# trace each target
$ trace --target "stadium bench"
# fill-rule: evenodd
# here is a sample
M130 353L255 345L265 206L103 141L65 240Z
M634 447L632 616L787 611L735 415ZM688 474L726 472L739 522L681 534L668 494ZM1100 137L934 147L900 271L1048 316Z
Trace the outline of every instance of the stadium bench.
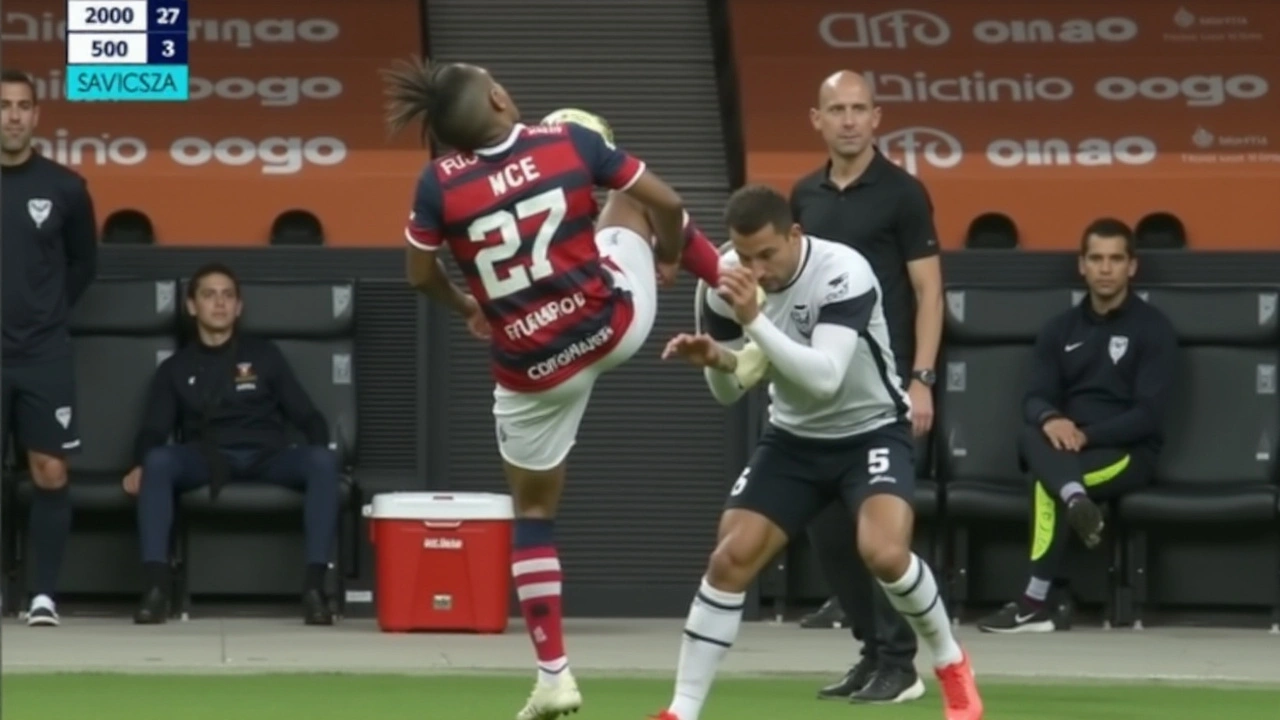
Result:
M1277 366L1280 362L1280 323L1277 318L1277 287L1171 287L1151 289L1149 301L1167 313L1179 337L1181 359L1175 399L1167 414L1166 441L1152 485L1124 496L1117 507L1127 541L1126 573L1134 596L1135 626L1141 626L1144 606L1150 601L1151 536L1160 534L1163 546L1190 539L1222 549L1224 564L1240 554L1230 546L1263 534L1277 537L1277 492L1274 457L1280 426L1280 400L1277 396ZM1218 601L1211 580L1182 582L1207 605ZM1280 583L1274 575L1257 585L1274 587L1273 594L1280 593ZM1274 622L1280 623L1280 596L1272 600ZM1205 590L1194 593L1197 583Z
M1080 295L1068 288L952 287L945 292L944 336L936 430L938 475L944 489L952 607L953 617L959 617L970 596L969 579L972 550L970 542L974 527L994 528L1001 538L1025 538L1031 513L1030 483L1019 463L1017 439L1024 422L1022 408L1036 336L1052 317L1070 308ZM1109 536L1106 552L1107 566L1106 618L1111 621L1117 611L1115 599L1119 590L1119 543Z

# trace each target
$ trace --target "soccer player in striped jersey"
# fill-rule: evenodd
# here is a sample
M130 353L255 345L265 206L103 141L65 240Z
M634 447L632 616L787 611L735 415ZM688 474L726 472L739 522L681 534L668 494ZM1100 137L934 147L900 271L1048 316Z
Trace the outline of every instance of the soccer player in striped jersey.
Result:
M583 699L569 668L562 627L562 572L554 541L553 524L564 481L564 468L597 378L632 358L648 337L656 316L658 272L668 279L682 264L707 282L715 282L719 268L716 248L689 223L679 195L640 161L582 122L519 123L519 113L509 94L483 68L459 63L435 66L415 61L386 72L389 124L396 131L419 119L437 140L453 150L432 160L419 178L406 233L410 284L463 316L472 335L491 341L495 430L516 512L512 568L517 594L537 658L537 684L516 720L549 720L580 709ZM437 256L446 246L461 269L470 293L454 286ZM593 197L597 186L613 191L602 210Z
M733 404L745 394L736 376L738 357L732 352L750 338L768 359L769 423L748 465L732 487L719 526L719 539L691 606L682 641L674 698L656 720L698 720L720 662L737 637L746 590L764 565L838 496L857 517L857 547L871 574L880 581L890 601L931 650L943 694L946 720L982 720L983 707L967 656L956 641L931 568L911 551L915 467L909 397L902 389L888 335L880 285L868 261L855 250L835 242L805 235L793 222L788 200L769 187L747 186L731 196L725 213L734 250L725 256L719 288L705 295L706 334L680 335L671 340L663 354L702 367L711 393L721 404ZM760 287L767 291L763 308L757 298Z

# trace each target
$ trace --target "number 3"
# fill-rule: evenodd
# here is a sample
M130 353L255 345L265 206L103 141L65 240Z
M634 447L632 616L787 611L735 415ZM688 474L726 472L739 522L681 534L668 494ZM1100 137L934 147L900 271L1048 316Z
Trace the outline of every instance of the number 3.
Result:
M174 56L175 48L175 42L167 39L162 42L162 55L167 58Z
M868 472L873 475L881 475L887 473L890 468L889 448L880 447L871 449L868 453Z
M551 275L554 269L548 257L551 242L563 221L567 211L567 201L562 188L556 188L523 200L515 205L514 213L503 209L478 218L467 228L470 240L477 243L486 241L494 233L499 234L500 243L477 251L475 262L482 284L489 299L496 299L516 293ZM496 265L514 259L521 250L522 241L519 222L545 213L536 235L531 250L531 260L527 266L515 266L508 269L505 277L500 277Z

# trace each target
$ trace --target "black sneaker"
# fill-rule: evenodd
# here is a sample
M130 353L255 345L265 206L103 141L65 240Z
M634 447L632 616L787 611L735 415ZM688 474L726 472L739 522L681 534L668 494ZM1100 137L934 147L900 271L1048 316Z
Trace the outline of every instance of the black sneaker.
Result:
M864 688L875 672L875 665L864 657L856 664L838 681L820 689L817 694L818 699L827 699L848 700L857 692Z
M1010 602L998 611L980 620L977 625L981 632L1008 634L1053 632L1056 628L1051 608L1046 605L1031 607L1024 603Z
M323 592L317 589L310 589L305 591L302 597L304 624L312 626L326 626L334 624L334 616L328 601Z
M134 615L134 624L164 624L168 621L170 607L168 596L161 587L151 587L144 593Z
M800 627L806 629L819 629L842 628L845 623L845 616L837 600L833 596L816 611L801 618Z
M896 666L888 666L877 669L865 686L850 697L851 702L869 704L892 704L908 702L921 698L925 693L925 686L915 669Z
M1104 524L1103 517L1100 509L1091 499L1084 495L1078 495L1069 502L1067 510L1069 522L1088 549L1093 549L1101 543Z

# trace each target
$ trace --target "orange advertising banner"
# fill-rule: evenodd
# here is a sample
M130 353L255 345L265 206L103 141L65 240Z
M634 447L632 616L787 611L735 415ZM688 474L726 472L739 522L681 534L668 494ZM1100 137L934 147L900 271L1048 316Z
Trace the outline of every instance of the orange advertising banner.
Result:
M242 0L191 3L189 103L86 103L65 101L65 3L40 0L7 0L0 29L5 67L25 70L35 77L42 106L35 144L40 151L88 177L100 220L116 209L135 208L146 212L155 224L159 243L179 245L265 245L273 219L283 210L298 208L314 212L325 227L327 245L399 247L415 179L429 156L412 131L392 139L384 128L379 68L422 51L420 0L297 0L270 3Z
M944 247L959 248L970 220L985 212L1004 212L1018 224L1025 248L1066 249L1078 244L1078 231L1097 216L1113 215L1132 223L1152 211L1173 212L1185 221L1193 248L1280 250L1280 46L1280 3L1241 2L1041 3L867 0L854 6L834 1L796 0L783 15L770 0L733 0L731 14L750 179L788 191L797 179L823 164L826 154L808 119L822 80L839 69L865 73L883 113L876 141L887 156L926 182L934 200Z

